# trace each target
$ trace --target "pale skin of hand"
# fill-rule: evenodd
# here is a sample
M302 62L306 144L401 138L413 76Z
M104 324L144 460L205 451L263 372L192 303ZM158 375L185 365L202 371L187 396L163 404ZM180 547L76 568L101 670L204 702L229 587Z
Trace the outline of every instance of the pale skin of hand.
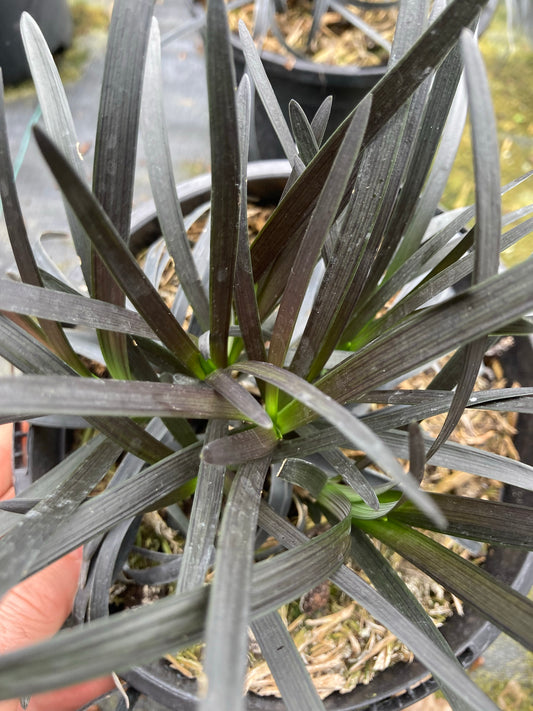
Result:
M71 611L77 586L83 551L79 548L19 584L0 600L0 654L32 644L50 637L59 630ZM114 686L110 676L58 690L37 695L30 700L28 711L74 711ZM11 461L12 439L12 425L1 425L0 430L0 501L14 497ZM23 711L18 700L0 701L0 711Z

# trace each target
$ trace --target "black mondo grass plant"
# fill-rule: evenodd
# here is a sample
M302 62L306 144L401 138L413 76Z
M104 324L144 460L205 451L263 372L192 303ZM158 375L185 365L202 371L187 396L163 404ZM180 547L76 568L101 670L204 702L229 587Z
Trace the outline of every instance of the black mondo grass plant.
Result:
M277 610L328 579L397 635L428 669L456 711L497 708L468 677L447 642L372 542L376 540L395 550L528 649L533 649L533 607L528 598L435 541L428 530L525 551L532 549L531 509L526 505L426 493L422 487L425 463L460 462L460 469L531 491L533 472L529 465L447 440L466 407L532 413L533 388L520 387L472 392L487 347L502 336L526 336L532 332L533 258L499 274L499 253L532 230L533 205L501 217L501 195L525 178L500 188L496 130L486 78L473 32L484 0L402 1L389 69L383 79L323 146L328 105L309 118L293 103L291 131L268 88L252 40L243 33L248 72L236 91L224 1L208 0L206 55L213 179L205 249L191 248L173 178L163 115L158 32L151 0L115 0L100 101L92 185L88 185L68 104L37 25L25 14L22 33L44 119L34 136L63 196L88 296L37 266L20 212L9 154L3 106L0 115L0 186L6 223L21 281L0 280L0 351L22 374L0 379L0 417L6 422L46 415L80 416L95 434L0 511L0 593L84 543L86 566L74 613L81 624L41 643L0 656L0 698L24 697L111 672L119 673L205 639L204 678L197 705L204 711L244 709L243 689L250 626L289 710L327 708L319 698ZM108 589L124 564L142 513L171 508L186 533L174 594L148 605L108 615ZM266 106L292 170L282 196L260 233L248 244L247 165L251 81ZM138 127L144 140L158 220L180 284L169 309L128 248ZM477 204L434 218L468 110L472 137ZM291 488L329 524L313 539L295 525L284 497L270 494ZM107 369L106 377L95 375L69 324L93 330ZM426 389L400 390L397 383L447 353L453 355ZM433 441L422 435L418 422L439 413L448 413L441 432ZM255 560L258 529L279 543L274 555ZM371 585L349 566L353 559L364 569ZM467 278L469 287L457 294L449 289Z

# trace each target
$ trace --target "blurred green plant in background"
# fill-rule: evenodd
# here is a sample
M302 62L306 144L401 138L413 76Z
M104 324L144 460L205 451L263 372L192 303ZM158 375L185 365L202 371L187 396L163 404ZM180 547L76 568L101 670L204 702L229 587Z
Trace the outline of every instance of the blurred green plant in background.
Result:
M531 78L533 74L533 46L525 35L511 30L508 24L508 12L505 4L501 2L491 23L480 41L480 45L489 78L498 127L498 134L500 145L500 165L503 184L517 175L533 169L533 93L531 89ZM445 207L450 209L471 204L475 201L469 127L467 123L458 154L443 200ZM528 180L503 199L503 211L515 210L520 204L533 202L533 185ZM532 252L533 238L529 236L509 249L504 254L504 261L508 266L527 257Z

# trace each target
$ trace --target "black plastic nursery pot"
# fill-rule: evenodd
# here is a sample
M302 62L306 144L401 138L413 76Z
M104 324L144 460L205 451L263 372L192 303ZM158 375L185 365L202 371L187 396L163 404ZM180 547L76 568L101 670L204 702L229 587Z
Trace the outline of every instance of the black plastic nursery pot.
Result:
M348 694L333 693L323 701L327 711L400 711L433 692L439 687L420 662L415 659L412 663L399 663L381 672L367 685L360 685ZM167 662L162 659L150 665L133 668L123 675L131 687L171 709L193 711L197 708L196 682L186 678L171 668ZM469 667L484 651L499 634L499 630L465 605L463 617L456 615L446 621L441 630L464 667ZM490 573L522 593L527 593L533 583L533 555L512 549L496 547L489 549L484 567ZM265 161L250 164L248 186L249 196L266 203L279 197L289 173L288 161ZM515 346L501 357L509 381L519 380L524 386L533 383L533 349L529 338L516 339ZM161 234L153 203L148 203L135 212L131 237L131 248L137 252L159 238ZM184 216L210 199L210 176L204 175L179 186L179 194ZM515 444L524 462L533 464L533 416L520 414ZM282 699L251 694L247 697L247 708L251 711L283 711L286 707ZM533 505L533 493L514 487L504 486L503 499L515 503ZM30 462L34 460L31 449L41 446L39 457L43 455L45 428L39 426L35 434L30 436L28 457ZM65 434L47 435L56 451L49 456L62 458L57 449Z
M387 71L387 64L372 66L322 64L296 56L289 58L263 49L261 53L261 61L286 120L289 124L289 101L294 98L302 107L310 121L321 104L329 95L333 98L325 139L329 137L355 107L381 79ZM261 101L256 94L254 109L254 118L255 136L251 136L250 155L251 160L284 158L281 146ZM232 34L231 39L237 80L241 79L246 67L242 46L237 35ZM498 0L490 0L481 16L479 32L484 32L491 19Z
M296 100L303 108L310 121L322 102L329 96L333 97L331 111L325 138L329 137L345 118L385 74L387 68L386 64L364 67L357 65L338 65L318 63L295 55L290 58L263 49L260 56L264 68L287 122L290 123L288 106L291 99ZM262 160L280 159L284 157L282 148L261 101L256 94L254 108L254 120L250 146L250 159L255 161ZM231 39L237 82L241 79L246 69L246 65L241 43L238 35L231 33ZM205 11L199 0L193 0L192 13L196 16L201 16Z
M73 430L62 427L51 426L54 422L50 419L43 419L43 424L36 422L29 424L18 422L14 423L13 439L12 465L15 490L17 494L22 491L48 471L66 456L72 447L72 436Z
M263 50L261 57L264 68L287 122L289 122L289 103L292 98L301 105L310 121L322 102L329 96L333 97L331 112L325 138L329 137L345 118L385 74L387 65L364 67L354 65L340 66L321 64L295 57L288 65L287 57ZM256 95L255 106L255 143L252 138L250 154L252 159L271 159L284 157L283 151L260 99ZM239 38L232 34L232 44L237 78L239 81L245 71L245 61Z
M23 46L19 28L21 13L28 12L38 24L52 52L68 47L72 37L72 19L67 0L0 0L0 65L2 69L4 84L14 84L30 77L30 73Z

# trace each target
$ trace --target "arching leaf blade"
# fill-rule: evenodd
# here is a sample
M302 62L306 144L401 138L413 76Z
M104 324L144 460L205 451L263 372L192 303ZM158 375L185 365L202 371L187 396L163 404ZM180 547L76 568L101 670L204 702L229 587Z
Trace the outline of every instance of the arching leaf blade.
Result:
M87 187L80 179L49 138L36 126L34 130L38 144L65 196L84 227L93 245L105 262L107 273L111 272L115 280L156 334L190 371L203 379L204 375L199 351L166 306L157 292L147 279L131 253L97 200Z
M158 24L154 17L148 48L144 81L141 120L141 133L145 147L145 153L152 191L159 221L169 253L173 260L180 284L192 305L195 316L203 330L207 330L209 322L209 304L190 250L180 204L176 190L163 104L163 92L161 72L161 60L160 37Z
M533 309L533 292L523 287L533 278L533 258L529 258L517 266L474 287L442 304L427 309L409 319L348 358L318 381L317 386L336 400L346 403L354 400L365 392L381 385L483 335L489 334ZM289 404L283 414L284 420L294 428L309 420L310 415L300 406ZM495 292L500 296L494 300Z
M225 3L221 0L208 0L207 20L206 66L209 107L212 181L211 196L210 286L210 356L217 367L223 367L227 364L228 352L228 341L233 295L235 268L237 257L240 216L240 162L238 124L235 91L236 83Z
M179 596L172 596L149 605L115 614L110 618L95 621L81 627L61 632L52 639L0 657L0 697L11 698L41 692L105 674L113 667L120 671L133 665L152 661L168 651L176 652L202 639L209 589L205 586ZM262 616L293 600L320 582L324 575L329 576L341 565L349 543L347 527L336 527L310 540L306 539L299 547L254 566L252 576L251 618Z
M479 499L470 499L442 494L431 494L447 518L448 525L445 532L448 535L505 546L533 549L533 531L531 526L532 508L504 502L496 502ZM410 502L404 502L389 515L395 520L419 528L435 530L432 522L414 508Z
M154 0L117 0L114 4L109 31L97 123L93 172L93 190L96 198L123 241L127 243L129 234L143 77ZM91 296L120 305L124 305L124 295L121 288L109 273L100 253L92 249ZM98 335L106 363L114 377L126 378L130 376L127 353L127 342L123 334L115 334L104 331ZM129 38L127 42L120 41L125 37Z
M410 475L405 473L388 448L384 447L382 440L337 402L319 392L316 387L290 372L269 364L249 362L236 364L232 366L237 370L248 373L271 384L287 393L300 402L304 402L318 414L339 429L355 448L360 448L396 481L409 498L430 516L444 523L444 519L438 509L433 504L428 505L428 497L419 489L417 484ZM290 430L287 423L280 412L276 424L282 433Z
M357 528L353 528L351 552L354 558L363 569L376 589L408 619L415 624L447 654L451 661L455 663L459 673L463 671L452 650L428 613L387 560L377 549L366 535ZM442 690L455 711L465 711L472 707L465 702L455 686L442 685Z
M6 228L17 267L22 281L35 286L42 286L42 280L30 243L20 205L13 170L8 139L3 90L2 75L0 70L0 172L2 176L0 183L0 196L3 208ZM72 349L60 325L42 318L40 325L52 349L80 374L88 375L88 371ZM0 304L4 310L9 310L6 305Z
M477 711L481 708L497 711L497 706L486 697L465 672L458 670L456 665L440 647L405 616L398 614L398 609L345 564L330 576L333 583L366 609L409 647L432 673L450 687L460 688L465 702L470 704L471 711ZM306 535L263 505L260 510L259 521L260 525L285 546L291 548L300 544Z
M244 23L239 21L239 35L242 45L247 67L255 87L288 160L292 165L298 154L297 149L276 97L259 56L253 40Z
M299 711L304 708L310 711L324 711L324 706L313 684L300 654L287 628L276 611L257 619L252 625L252 630L277 685L288 711Z
M533 603L527 598L493 577L483 569L466 560L428 537L402 524L390 521L365 521L358 524L362 529L384 542L464 601L469 603L483 616L529 649L533 649Z
M142 336L149 338L155 338L154 333L137 313L119 306L73 294L61 292L12 281L7 279L0 279L0 303L3 310L60 322L110 330Z
M248 77L245 73L238 88L237 99L237 108L239 131L241 161L240 166L240 185L241 195L239 229L234 293L236 312L246 352L250 360L266 360L266 353L252 271L248 232L247 175L251 114L251 103L252 99Z
M79 144L72 116L60 77L48 45L37 24L29 14L23 13L20 26L25 51L42 112L46 130L75 167L81 177L85 177L82 159L78 149ZM65 204L68 220L76 250L80 258L82 272L87 286L91 284L91 266L90 243L82 227L68 205Z
M0 390L2 398L0 412L22 418L32 413L51 414L55 413L86 416L171 417L181 417L201 419L210 418L238 418L242 416L240 410L218 395L211 387L194 381L190 384L90 379L57 375L26 375L19 378L0 378Z
M474 230L474 263L471 283L476 284L497 274L499 263L501 216L499 155L496 121L492 105L488 81L477 42L471 32L465 29L461 35L461 42L470 112L476 198L476 224ZM448 414L439 434L427 455L428 460L450 435L459 421L475 383L488 342L483 336L467 345L464 364Z
M252 588L252 570L258 510L264 481L271 460L267 458L242 465L237 472L229 493L222 520L215 562L215 570L206 619L206 645L204 671L207 677L207 694L200 702L201 711L237 711L245 707L242 692L245 678Z
M362 148L366 148L381 128L441 61L459 38L461 30L475 20L487 0L454 0L426 31L407 53L383 78L372 90L372 110ZM256 280L269 268L273 258L287 246L287 239L298 235L298 227L308 220L322 186L321 176L329 170L351 118L352 113L332 136L286 196L284 209L273 213L252 247L252 261ZM347 190L346 199L350 196Z

